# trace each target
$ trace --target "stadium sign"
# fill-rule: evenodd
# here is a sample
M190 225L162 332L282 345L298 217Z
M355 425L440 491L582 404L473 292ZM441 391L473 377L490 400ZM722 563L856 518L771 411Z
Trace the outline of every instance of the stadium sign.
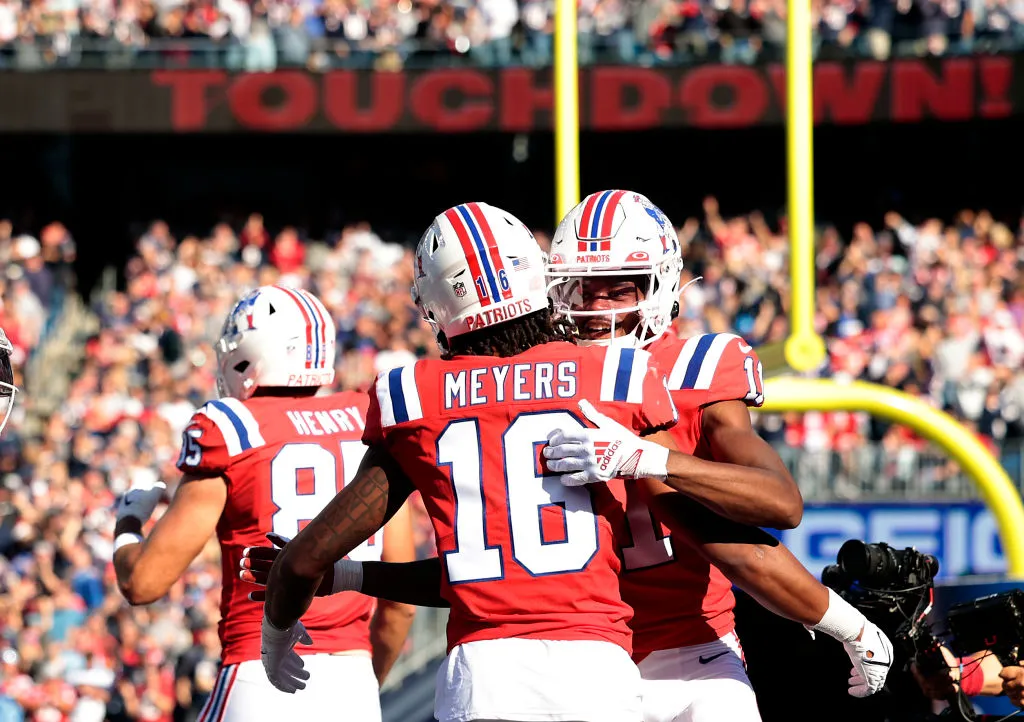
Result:
M807 505L799 528L775 533L809 570L817 576L827 564L835 563L837 552L844 541L853 538L874 542L885 541L897 548L912 546L922 552L935 555L940 563L939 578L947 579L964 575L1005 573L1006 565L994 517L985 506L975 503L942 504Z
M0 93L5 99L0 131L67 132L436 132L457 133L481 131L520 132L551 129L553 97L550 70L511 68L502 70L454 69L396 72L339 71L317 74L300 71L248 74L193 70L19 73L0 73ZM1024 108L1024 54L1016 55L937 59L904 59L887 62L821 62L814 65L816 122L835 125L858 125L873 122L914 123L930 119L952 121L1013 116ZM682 68L600 67L581 70L581 126L599 131L634 131L659 127L742 128L782 123L785 101L785 75L780 64L756 67L707 65Z

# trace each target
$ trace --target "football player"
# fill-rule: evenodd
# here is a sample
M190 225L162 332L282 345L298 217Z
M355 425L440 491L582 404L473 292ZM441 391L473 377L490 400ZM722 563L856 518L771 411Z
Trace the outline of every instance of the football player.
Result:
M737 336L723 332L680 339L669 328L678 310L682 254L674 228L662 212L641 194L611 189L588 196L565 217L553 236L549 261L550 292L556 313L572 323L581 344L648 349L663 371L681 419L670 431L680 451L656 448L583 402L580 409L598 429L574 426L554 433L544 453L552 470L565 473L564 483L575 485L624 478L661 479L651 497L644 495L645 485L609 484L626 508L628 546L624 549L623 598L634 607L634 651L643 677L646 722L718 719L744 721L760 719L734 629L732 579L770 609L840 639L854 663L850 693L860 697L881 689L893 656L890 643L863 615L817 581L781 546L729 543L728 520L746 525L791 529L799 523L803 504L797 487L777 453L752 429L748 407L763 403L762 367L754 351ZM705 556L695 556L674 540L660 520L694 539ZM685 510L668 486L700 504ZM738 536L756 540L757 530L739 530ZM725 565L729 578L705 558ZM704 507L725 518L703 513Z
M6 427L14 407L15 399L18 389L14 382L14 374L11 361L14 351L14 346L0 327L0 398L5 401L6 407L3 411L3 417L0 423L0 433Z
M609 484L626 511L617 530L624 539L622 593L633 608L634 652L643 676L645 720L652 722L713 719L758 720L759 716L734 630L732 580L773 611L843 641L854 664L850 693L859 696L874 693L883 686L892 659L890 642L864 616L814 579L787 550L763 532L727 521L784 528L796 525L803 510L799 492L777 455L751 428L747 406L763 403L759 362L751 348L731 334L704 335L683 341L668 329L677 309L682 258L675 231L661 212L642 196L620 190L591 195L563 221L553 239L550 271L555 280L551 290L557 313L578 323L578 343L630 349L646 346L661 363L682 419L670 432L679 446L693 456L637 443L637 438L613 428L614 423L583 402L583 413L604 428L561 433L544 452L549 468L566 472L564 482L575 484L629 473L633 476L658 475L701 504L679 504L678 494L661 484L645 495L645 485ZM446 603L436 595L440 573L436 560L424 560L398 569L379 564L339 563L333 577L338 588L355 589L375 596L431 606ZM273 550L254 551L260 561L243 573L248 581L264 581ZM677 538L650 513L655 506L659 519L671 523ZM704 511L706 507L720 512L725 518ZM697 557L684 541L702 552Z
M317 395L334 381L335 324L319 299L306 291L279 286L263 286L242 298L227 317L217 348L219 399L208 402L196 412L185 429L178 467L183 474L172 502L146 539L142 530L161 498L164 484L132 489L118 502L114 560L119 588L131 604L148 604L165 595L215 532L220 544L223 578L220 626L222 665L216 685L198 720L202 722L274 722L296 716L317 720L344 699L346 720L379 722L379 686L401 650L413 617L413 607L385 601L375 607L372 599L351 593L320 600L311 608L305 622L316 639L302 649L311 677L306 693L297 699L271 687L259 662L262 606L247 599L251 586L237 580L243 549L269 534L291 538L328 503L355 472L366 449L361 440L367 417L367 395L353 392ZM408 561L415 558L409 510L402 508L387 527L351 550L350 559Z
M300 621L314 595L346 580L344 555L385 522L416 484L435 527L441 594L451 607L447 657L436 674L435 715L440 722L561 720L580 722L637 722L642 718L638 671L630 656L629 607L621 601L618 578L620 567L610 517L623 511L604 485L570 489L545 468L539 452L552 430L584 423L572 410L582 397L634 431L672 443L663 430L677 418L665 386L643 350L576 347L550 313L545 287L543 254L529 230L509 213L482 203L467 203L440 213L422 237L415 252L414 300L435 332L444 359L422 361L377 376L364 437L370 448L354 481L280 553L269 573L263 629L264 664L271 681L284 690L299 688L305 673L291 647L309 637Z

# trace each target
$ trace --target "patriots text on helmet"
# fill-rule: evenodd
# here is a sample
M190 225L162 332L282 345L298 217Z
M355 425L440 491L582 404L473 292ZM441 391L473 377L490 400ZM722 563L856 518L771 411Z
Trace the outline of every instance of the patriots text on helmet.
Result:
M529 299L522 299L497 308L485 308L479 313L465 317L466 331L469 332L507 321L532 312L534 309Z
M569 399L574 397L579 387L577 380L577 361L563 361L556 364L548 362L509 364L484 368L445 372L443 380L445 409L462 408L494 403L515 402L526 402L559 398Z
M333 382L334 375L333 370L324 372L304 374L292 374L288 376L286 386L291 387L297 387L318 386L327 385Z

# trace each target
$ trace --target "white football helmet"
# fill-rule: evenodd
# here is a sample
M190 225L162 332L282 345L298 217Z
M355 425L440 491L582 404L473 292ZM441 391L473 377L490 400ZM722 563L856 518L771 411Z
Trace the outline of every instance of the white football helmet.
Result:
M641 194L622 190L607 190L589 195L566 215L556 230L551 245L547 267L548 289L555 313L574 325L577 319L595 316L611 316L611 338L599 341L579 341L583 344L644 347L666 332L677 313L683 264L681 249L674 227L661 210ZM650 282L642 289L644 296L635 306L607 311L582 311L582 281L587 278L610 276L646 276ZM630 334L615 337L616 317L633 312L639 313L640 323Z
M261 287L245 295L227 316L216 350L218 363L218 394L244 400L249 398L258 387L318 387L332 384L334 379L336 333L334 321L320 300L308 291L277 285Z
M14 384L14 377L11 358L15 349L1 327L0 330L0 402L5 401L7 407L3 411L3 417L0 423L0 433L6 427L14 407L15 399L18 389Z
M437 216L419 241L415 255L413 299L432 328L443 351L448 351L446 340L548 308L544 276L545 258L532 233L512 214L484 203L466 203L451 208Z

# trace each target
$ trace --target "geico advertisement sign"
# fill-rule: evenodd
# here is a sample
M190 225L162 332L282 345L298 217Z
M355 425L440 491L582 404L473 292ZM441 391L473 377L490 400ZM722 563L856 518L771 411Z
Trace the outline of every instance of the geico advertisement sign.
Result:
M838 505L807 505L799 528L782 532L772 531L813 574L819 575L825 566L836 562L837 552L847 539L858 539L870 542L884 541L899 550L909 546L937 557L940 564L939 578L947 578L970 574L1005 573L1006 565L993 515L982 504L916 505Z

